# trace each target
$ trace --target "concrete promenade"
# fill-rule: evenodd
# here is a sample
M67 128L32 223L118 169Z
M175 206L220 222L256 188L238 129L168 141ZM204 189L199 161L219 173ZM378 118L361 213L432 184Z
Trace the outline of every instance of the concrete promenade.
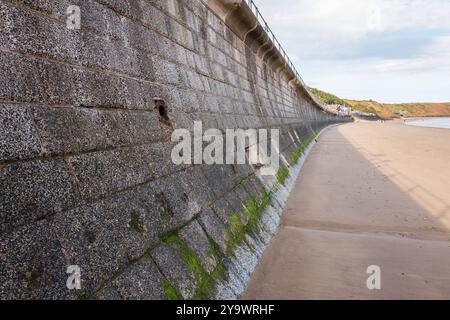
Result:
M361 122L344 125L330 129L323 134L309 156L285 208L280 229L265 252L244 295L243 299L409 299L450 298L450 130L406 126L399 121L383 123L371 123ZM366 285L367 269L371 264L381 267L381 290L369 290Z

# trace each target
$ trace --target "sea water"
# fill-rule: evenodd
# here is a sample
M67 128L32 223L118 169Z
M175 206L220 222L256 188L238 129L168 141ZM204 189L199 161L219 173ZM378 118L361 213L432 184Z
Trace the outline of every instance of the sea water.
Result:
M406 121L407 126L408 125L419 126L428 127L441 128L445 128L450 129L450 117L442 117L440 118L429 118Z

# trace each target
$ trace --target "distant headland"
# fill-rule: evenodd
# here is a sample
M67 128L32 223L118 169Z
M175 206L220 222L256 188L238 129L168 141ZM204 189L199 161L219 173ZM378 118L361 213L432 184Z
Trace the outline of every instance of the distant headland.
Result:
M403 117L411 118L424 117L450 117L450 102L438 103L404 103L394 104L382 103L372 100L362 100L362 101L340 98L333 94L314 88L309 88L310 92L319 99L322 103L330 105L345 105L350 107L354 110L362 111L362 112L375 114L379 117L386 120Z

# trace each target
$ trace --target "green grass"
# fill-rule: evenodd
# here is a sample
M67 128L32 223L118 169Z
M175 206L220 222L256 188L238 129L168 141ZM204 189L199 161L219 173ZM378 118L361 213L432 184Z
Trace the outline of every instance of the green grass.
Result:
M308 88L311 93L312 94L321 102L325 104L332 105L349 105L344 100L340 98L333 94L320 90L316 88Z

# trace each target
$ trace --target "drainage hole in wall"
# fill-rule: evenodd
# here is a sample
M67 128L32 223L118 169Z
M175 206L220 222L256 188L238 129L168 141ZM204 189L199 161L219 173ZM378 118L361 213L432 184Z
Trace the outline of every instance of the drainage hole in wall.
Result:
M155 107L157 110L159 117L160 122L169 127L172 127L171 121L170 121L168 113L168 108L164 100L160 99L155 99Z

